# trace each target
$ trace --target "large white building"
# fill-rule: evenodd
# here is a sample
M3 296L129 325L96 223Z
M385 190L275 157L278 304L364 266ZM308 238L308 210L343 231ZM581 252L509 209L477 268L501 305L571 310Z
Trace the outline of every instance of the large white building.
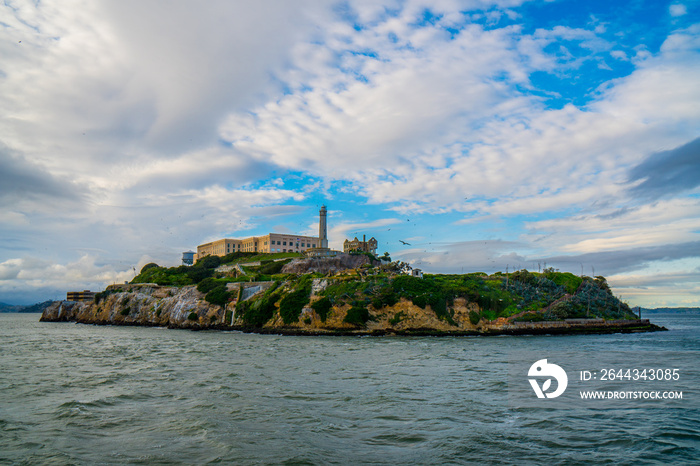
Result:
M218 240L200 245L197 248L196 258L199 259L208 255L224 256L234 252L250 252L265 253L288 252L303 252L310 248L316 248L320 243L319 238L315 237L296 235L274 233L270 233L264 236L244 238L245 239L231 239L227 238Z
M310 249L327 248L326 208L324 204L320 209L319 237L274 233L270 233L264 236L257 236L240 239L232 239L226 238L214 241L197 246L195 261L209 255L223 256L235 252L272 253L285 252L304 252Z

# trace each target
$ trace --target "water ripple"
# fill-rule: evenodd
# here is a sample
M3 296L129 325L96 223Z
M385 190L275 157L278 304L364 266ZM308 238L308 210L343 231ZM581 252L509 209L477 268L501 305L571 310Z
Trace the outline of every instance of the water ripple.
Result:
M696 463L700 453L700 409L697 396L700 319L677 325L678 329L658 336L648 334L576 337L416 338L288 337L227 332L193 332L131 327L107 327L35 322L36 316L1 316L2 357L0 361L0 464L348 464L444 464L583 464ZM564 403L540 405L530 391L525 399L513 395L509 367L520 358L566 357L571 364L595 370L605 358L631 362L651 352L663 355L667 364L682 368L683 377L676 388L687 390L688 398L671 403L583 403L571 397Z

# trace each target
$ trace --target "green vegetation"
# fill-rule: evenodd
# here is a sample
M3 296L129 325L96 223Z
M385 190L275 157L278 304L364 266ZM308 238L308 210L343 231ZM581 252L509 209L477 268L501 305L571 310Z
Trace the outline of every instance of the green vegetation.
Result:
M476 273L460 275L424 275L423 279L400 274L392 279L382 274L356 279L337 280L320 293L333 305L339 306L368 300L377 311L386 306L392 306L401 298L409 300L414 304L425 309L430 308L438 318L453 325L453 311L455 299L461 299L478 304L481 312L470 314L470 320L475 326L482 318L488 321L520 314L540 312L540 317L527 317L526 319L549 319L597 317L612 319L632 317L629 307L613 296L603 277L578 277L570 273L560 273L549 269L540 274L523 270L506 275L501 273L489 276L483 273ZM562 302L545 313L545 309L558 300Z
M318 314L322 322L325 322L330 311L332 306L331 300L327 297L324 297L311 304L312 309Z
M245 326L256 328L260 328L273 317L276 310L276 305L282 294L279 288L280 283L275 281L275 284L259 297L238 303L237 311L242 315L242 319Z
M397 313L389 320L389 324L393 326L396 325L402 321L404 317L404 315L403 311L401 311Z
M269 254L242 252L234 252L223 257L215 256L207 256L199 260L193 266L161 267L154 263L145 264L140 273L130 283L155 283L162 286L179 286L196 285L210 278L219 280L223 282L271 280L274 275L279 274L284 265L296 257L300 257L300 253L281 253ZM216 268L227 265L231 266L255 262L260 262L260 266L245 266L240 268L244 270L243 274L236 268L233 273L223 272L216 272ZM212 290L201 291L207 293Z
M364 327L370 319L370 315L367 307L359 303L352 306L347 312L344 322L359 326Z
M564 287L567 293L572 294L576 293L576 292L583 282L583 278L576 276L571 273L567 273L555 272L550 269L546 269L543 275L546 279L550 280L557 285Z
M192 321L196 321L199 320L199 317L197 313L195 312L191 312L188 316L188 320Z
M481 315L478 313L474 311L470 311L469 314L469 318L470 322L472 325L476 325L480 322L481 318Z
M210 277L202 280L197 286L197 290L205 294L220 286L220 282Z
M302 277L298 282L296 288L291 292L287 294L280 300L279 307L280 316L281 316L285 324L291 324L297 322L304 306L308 304L311 291L311 283L310 276L307 275Z
M229 292L225 284L221 285L218 285L206 294L205 299L209 303L221 306L225 306L229 301L233 299L235 292Z

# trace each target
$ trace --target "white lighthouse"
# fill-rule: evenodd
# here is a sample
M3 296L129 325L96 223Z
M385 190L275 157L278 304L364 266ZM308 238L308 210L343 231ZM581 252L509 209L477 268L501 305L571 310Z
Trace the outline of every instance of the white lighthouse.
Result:
M319 232L320 248L324 248L324 249L328 248L327 229L327 210L325 205L322 205L320 211Z
M327 225L327 209L325 205L323 205L320 210L319 215L319 243L318 247L310 248L304 251L305 255L311 257L332 257L339 253L328 248Z

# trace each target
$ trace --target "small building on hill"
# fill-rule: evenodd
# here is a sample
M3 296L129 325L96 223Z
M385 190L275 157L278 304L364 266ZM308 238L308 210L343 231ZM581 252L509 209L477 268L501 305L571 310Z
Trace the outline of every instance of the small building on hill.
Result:
M71 291L67 292L67 296L66 301L82 302L87 302L94 301L95 295L97 293L87 290L82 291Z

